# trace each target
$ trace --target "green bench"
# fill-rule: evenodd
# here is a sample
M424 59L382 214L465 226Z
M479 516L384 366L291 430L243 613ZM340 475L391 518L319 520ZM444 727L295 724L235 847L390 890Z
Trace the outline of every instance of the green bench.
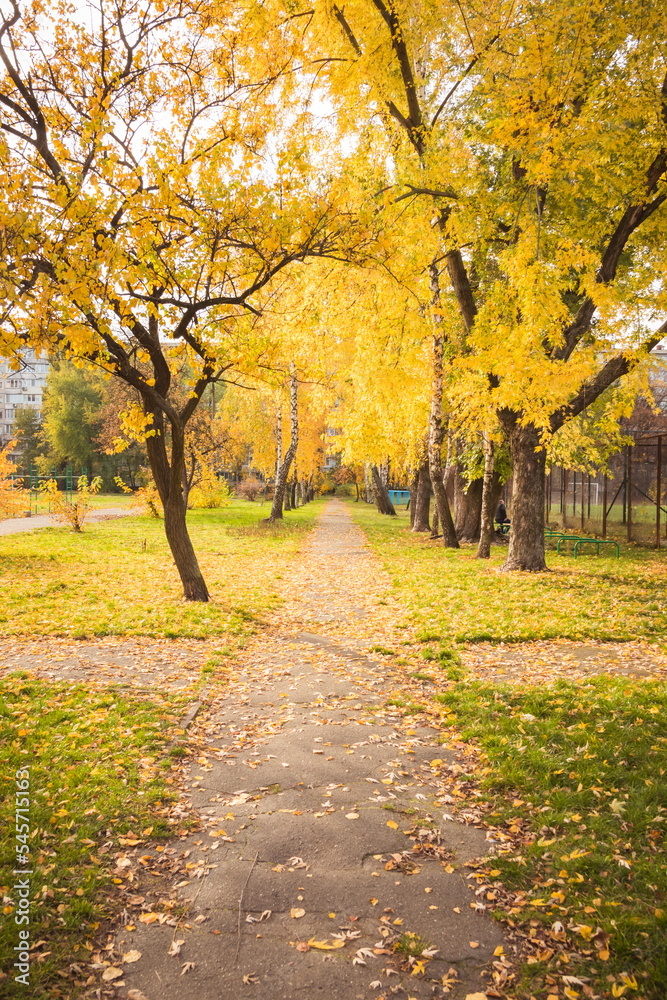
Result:
M561 533L549 536L553 538L557 537L557 553L561 555L561 545L565 542L571 541L574 542L573 551L574 557L578 556L581 545L592 544L596 545L596 554L600 555L600 545L614 545L616 558L620 558L620 552L618 543L612 540L607 540Z

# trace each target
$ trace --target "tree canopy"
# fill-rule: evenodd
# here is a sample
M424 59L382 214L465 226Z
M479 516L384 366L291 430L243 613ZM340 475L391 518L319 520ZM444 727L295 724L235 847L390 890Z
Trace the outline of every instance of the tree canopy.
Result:
M507 442L514 472L513 527L506 569L544 569L543 484L547 453L576 452L592 406L609 427L619 409L604 402L623 376L646 369L648 353L667 330L664 251L667 154L667 13L655 4L607 0L516 4L494 0L482 9L466 1L352 0L344 5L273 0L268 3L91 3L83 10L12 1L0 27L3 188L3 350L11 354L25 343L64 354L127 383L141 399L125 423L143 438L165 512L165 525L188 598L208 597L186 530L183 491L185 429L209 386L219 381L276 394L291 370L299 385L322 385L345 462L392 464L407 474L427 457L445 543L458 544L442 476L452 435L463 436L485 455L489 485L498 444ZM270 427L287 401L269 403L265 392L261 405L238 405ZM187 394L175 392L175 372L188 370Z

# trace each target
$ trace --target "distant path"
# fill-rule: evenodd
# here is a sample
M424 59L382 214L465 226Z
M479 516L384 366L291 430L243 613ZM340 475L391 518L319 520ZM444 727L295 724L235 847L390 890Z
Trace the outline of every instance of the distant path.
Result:
M52 515L43 514L29 517L15 518L0 520L0 535L8 535L26 532L45 527L63 527L62 523L57 521ZM87 517L88 522L92 522L130 516L134 513L127 508L112 507L92 510Z
M328 503L297 566L285 573L284 603L265 631L246 646L228 689L194 728L202 749L187 768L186 795L200 820L200 830L164 845L134 840L114 857L127 887L122 897L125 916L106 957L120 997L136 1000L237 1000L246 996L264 1000L376 1000L380 997L462 998L491 984L481 976L503 939L502 928L485 914L465 863L493 849L466 800L448 795L457 770L454 754L437 743L440 728L403 718L386 700L402 686L402 676L374 657L373 651L401 641L401 609L386 602L389 581L341 501ZM394 947L415 934L428 951L413 976L416 961Z

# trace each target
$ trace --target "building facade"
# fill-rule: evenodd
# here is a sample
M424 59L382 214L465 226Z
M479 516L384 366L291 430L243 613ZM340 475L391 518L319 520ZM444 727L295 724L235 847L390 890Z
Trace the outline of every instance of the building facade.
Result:
M30 348L21 352L22 368L17 371L12 370L8 360L0 358L0 446L3 447L14 438L14 426L17 410L22 407L29 407L35 410L37 415L41 415L42 403L50 361L44 356L38 358Z

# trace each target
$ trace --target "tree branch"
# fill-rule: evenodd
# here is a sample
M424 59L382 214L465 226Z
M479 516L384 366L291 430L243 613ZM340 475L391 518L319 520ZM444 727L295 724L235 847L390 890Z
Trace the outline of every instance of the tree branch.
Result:
M629 357L621 351L604 364L598 373L585 381L571 401L553 413L550 422L550 428L553 433L560 428L565 422L579 414L617 380L635 368L642 358L636 357ZM667 331L667 320L650 338L644 346L648 352L657 346Z

